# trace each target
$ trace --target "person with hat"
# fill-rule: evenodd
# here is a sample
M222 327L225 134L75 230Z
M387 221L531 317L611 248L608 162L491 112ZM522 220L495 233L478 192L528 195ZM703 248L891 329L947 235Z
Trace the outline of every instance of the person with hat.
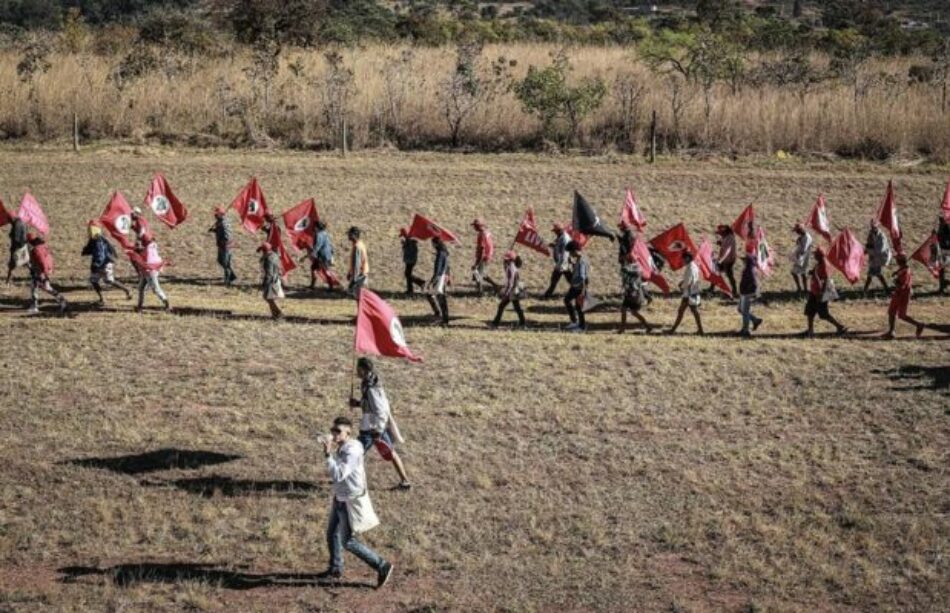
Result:
M809 290L804 310L807 320L807 328L803 335L811 338L814 334L814 320L816 316L830 323L835 326L837 334L841 335L847 332L847 328L830 314L828 306L829 302L835 298L837 294L828 273L826 258L823 249L820 247L814 250L815 265L809 273Z
M625 263L621 270L622 280L623 301L621 307L621 323L617 333L621 334L625 333L627 325L627 313L630 312L645 328L647 333L651 332L655 326L650 324L640 312L647 300L647 294L640 265L633 253L628 253L625 258Z
M376 365L372 360L366 357L362 357L357 360L357 375L360 380L361 398L349 398L350 407L361 408L362 414L358 438L365 452L374 447L383 459L392 463L400 479L397 489L409 490L411 485L404 466L395 448L394 441L402 442L398 429L392 416L390 404L383 388Z
M694 256L691 251L687 250L682 253L685 264L683 276L679 285L682 292L682 296L675 321L668 334L674 334L681 322L688 307L692 314L696 324L698 335L704 334L699 308L701 301L701 276L698 264L694 260Z
M401 242L403 265L404 263L404 276L406 283L406 293L409 297L413 296L415 284L421 288L425 287L425 281L418 277L414 276L413 272L418 260L418 242L414 237L410 236L407 228L400 228L399 235Z
M919 338L922 334L923 330L929 326L912 318L907 314L912 294L912 277L906 256L899 253L896 258L898 269L895 274L895 286L888 308L888 329L883 337L887 339L893 339L896 325L896 319L899 318L915 327L915 336Z
M53 288L50 278L53 268L53 258L44 239L39 235L29 232L27 236L27 241L30 257L29 265L31 277L31 302L27 313L34 314L39 313L39 301L38 290L42 290L54 298L57 302L60 314L66 311L67 305L65 298Z
M265 240L256 250L262 254L260 260L263 274L262 281L262 290L263 296L268 305L274 320L282 317L283 313L276 301L284 298L284 294L281 279L281 267L279 254L274 251L272 245Z
M720 273L728 282L733 296L737 295L736 281L734 271L735 263L737 258L736 243L736 236L731 226L724 224L717 225L716 231L719 250L716 262Z
M589 283L589 263L580 246L577 242L572 240L566 247L572 265L571 286L563 300L571 322L566 329L573 332L585 332L587 328L583 309Z
M126 300L131 300L132 296L128 288L116 279L114 273L114 265L116 253L110 242L103 236L102 229L98 221L92 219L88 224L88 240L82 251L82 256L91 256L90 267L90 275L89 280L98 297L98 303L100 307L105 305L100 282L104 281L109 285L125 292Z
M168 311L171 309L169 301L159 282L159 274L163 267L163 261L159 253L157 243L151 233L147 233L138 240L134 251L131 255L132 262L139 276L138 289L138 302L136 310L142 312L144 305L145 288L149 287L162 303L164 310Z
M510 303L515 311L519 321L518 328L524 328L526 324L525 317L520 303L525 294L524 288L520 280L520 269L524 263L514 250L509 250L504 255L503 261L505 274L505 284L498 295L500 299L496 315L490 326L494 328L499 327L505 307Z
M885 234L881 229L879 223L876 219L871 219L869 230L866 240L865 248L868 256L868 269L866 281L863 288L863 292L866 296L873 279L878 279L887 293L889 288L882 270L890 263L892 256L891 246Z
M152 233L149 224L140 207L137 206L132 209L130 226L132 233L136 240L144 244L146 238L152 238Z
M311 262L311 277L310 290L315 289L318 276L323 279L331 291L340 287L340 281L332 269L334 252L333 246L326 223L322 220L318 220L315 224L314 242L309 255Z
M376 589L381 588L389 581L394 566L358 539L357 535L376 526L379 522L369 497L364 460L364 449L358 440L352 438L353 424L349 418L342 416L334 419L329 436L321 437L327 468L332 484L332 502L328 518L326 537L330 560L328 569L316 575L318 579L337 581L342 578L344 569L343 550L349 551L377 572Z
M435 256L433 266L433 274L426 286L427 292L427 299L436 319L440 321L442 326L449 326L449 312L446 293L450 273L449 256L448 249L441 237L435 235L432 239L432 244L435 250Z
M571 240L569 235L561 224L556 223L551 227L555 235L555 239L550 245L554 266L551 275L549 285L543 296L546 299L551 298L556 290L558 284L563 277L570 283L571 273L570 268L569 255L566 249Z
M800 295L807 290L807 274L810 264L810 256L814 242L811 236L801 223L796 223L792 230L797 236L794 249L791 255L792 265L791 274L795 282L796 288L796 294Z
M494 253L494 248L493 237L481 219L476 219L472 222L472 226L476 231L476 244L475 259L472 268L472 278L475 283L477 295L482 296L482 285L484 281L493 287L493 291L497 292L499 288L499 284L492 280L486 271L489 263Z
M349 270L347 274L347 279L349 283L347 291L353 298L358 299L360 290L367 285L368 281L369 267L368 255L366 247L364 243L361 239L361 229L355 226L351 226L347 233L347 237L351 245L351 251L349 261Z
M756 255L748 252L743 259L744 267L741 275L739 289L739 309L742 319L741 336L748 337L762 324L763 320L752 313L752 305L759 295L759 282L757 274L758 269Z
M18 216L13 216L9 233L10 241L10 245L6 283L10 284L13 272L19 266L29 265L29 253L27 235L28 235L27 226Z
M232 255L231 251L233 236L230 224L226 217L226 210L219 206L214 209L214 215L215 221L212 227L207 232L214 232L217 249L217 261L223 270L225 287L229 287L237 280L237 276L234 272L232 266Z

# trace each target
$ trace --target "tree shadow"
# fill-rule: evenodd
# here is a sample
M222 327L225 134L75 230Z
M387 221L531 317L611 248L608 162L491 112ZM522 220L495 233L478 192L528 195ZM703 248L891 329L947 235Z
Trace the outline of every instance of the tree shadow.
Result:
M310 492L322 490L323 486L311 482L292 480L257 480L235 479L227 476L213 475L212 476L164 481L152 481L144 480L139 483L144 487L161 488L167 488L172 487L207 498L212 498L217 496L232 497L259 495L298 499L307 498Z
M56 571L64 575L58 580L63 583L74 583L84 576L104 576L120 587L126 587L141 583L160 583L175 584L185 582L198 582L233 590L244 590L267 587L328 587L366 589L372 589L376 586L370 583L348 582L320 578L317 574L297 573L249 573L217 567L210 564L180 563L147 563L121 564L103 568L76 566L61 567Z
M903 365L897 368L885 370L880 369L870 371L875 374L883 375L895 382L920 383L919 385L892 386L891 389L897 391L906 391L931 390L939 392L945 395L950 395L950 366L938 366L934 367L915 365Z
M83 458L60 461L56 465L71 465L90 468L97 468L129 475L134 475L164 470L179 469L195 469L205 466L219 464L239 459L243 456L200 450L161 449L145 453L105 458Z

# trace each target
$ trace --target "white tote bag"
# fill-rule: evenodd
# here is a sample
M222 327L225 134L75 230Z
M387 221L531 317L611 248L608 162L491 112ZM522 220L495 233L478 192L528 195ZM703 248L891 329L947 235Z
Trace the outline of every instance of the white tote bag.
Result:
M380 522L376 514L367 490L365 489L363 493L352 498L347 502L347 511L351 530L357 534L366 532L379 525Z
M822 302L832 302L838 299L839 295L837 291L833 280L829 278L826 283L824 291L822 295Z

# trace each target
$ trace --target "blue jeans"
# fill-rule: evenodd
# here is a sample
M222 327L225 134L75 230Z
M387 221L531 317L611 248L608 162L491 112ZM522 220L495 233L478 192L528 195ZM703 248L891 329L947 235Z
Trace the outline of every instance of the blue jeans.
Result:
M755 299L755 295L744 295L740 297L739 306L739 310L742 316L742 332L749 332L750 323L754 323L757 327L761 323L761 319L752 314L751 310L752 304Z
M338 501L334 497L332 505L326 533L328 548L330 556L330 568L334 571L342 572L344 567L343 560L343 548L355 555L371 567L378 571L385 561L374 551L357 539L350 526L346 503Z

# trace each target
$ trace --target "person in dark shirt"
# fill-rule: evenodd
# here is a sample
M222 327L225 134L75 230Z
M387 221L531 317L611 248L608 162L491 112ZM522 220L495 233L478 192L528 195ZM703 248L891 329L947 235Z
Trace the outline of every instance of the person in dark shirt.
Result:
M449 322L449 311L447 302L446 291L450 270L448 249L442 240L438 237L433 237L432 242L435 252L435 257L432 276L427 285L428 293L427 298L435 316L443 326L447 326Z
M406 283L406 294L411 297L414 293L414 289L417 284L422 289L425 285L425 281L413 274L414 269L418 261L418 241L414 238L410 236L407 228L400 228L399 233L401 241L403 263L404 265L404 276Z

